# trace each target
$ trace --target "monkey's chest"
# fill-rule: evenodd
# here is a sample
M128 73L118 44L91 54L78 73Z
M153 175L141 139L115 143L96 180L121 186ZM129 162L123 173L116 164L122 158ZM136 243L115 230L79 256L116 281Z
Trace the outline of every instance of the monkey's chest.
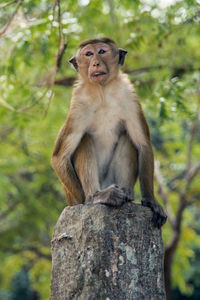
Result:
M94 122L91 124L91 128L90 133L94 144L96 155L98 165L100 173L101 173L107 169L108 167L113 155L114 150L115 152L115 147L118 141L120 133L120 120L119 115L115 113L102 111L97 114L95 114Z

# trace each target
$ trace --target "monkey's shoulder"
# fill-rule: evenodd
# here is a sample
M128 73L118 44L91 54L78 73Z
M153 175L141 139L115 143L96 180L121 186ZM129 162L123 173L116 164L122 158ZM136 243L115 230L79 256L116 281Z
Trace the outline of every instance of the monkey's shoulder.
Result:
M116 92L119 93L121 92L123 95L127 97L130 101L134 101L138 102L139 100L135 90L134 86L130 80L129 76L126 74L122 72L119 72L119 74L116 86Z

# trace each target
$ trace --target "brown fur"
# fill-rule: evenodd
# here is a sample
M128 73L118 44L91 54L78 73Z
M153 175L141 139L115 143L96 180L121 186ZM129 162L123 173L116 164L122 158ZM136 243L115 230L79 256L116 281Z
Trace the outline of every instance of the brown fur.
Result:
M139 174L143 205L150 206L154 213L154 222L159 228L167 219L162 209L156 202L154 196L153 182L154 162L149 130L146 120L134 89L127 76L119 71L119 51L113 40L106 38L83 41L80 45L80 49L71 61L78 69L80 76L79 80L73 91L70 108L69 115L59 134L53 151L52 164L64 187L69 205L74 205L89 201L92 197L93 201L105 203L118 206L128 199L133 201L132 190Z
M100 43L113 44L115 45L114 39L113 41L111 38L105 37L100 37L102 38L89 39L82 42L77 46L80 48L82 48L89 44L93 44Z

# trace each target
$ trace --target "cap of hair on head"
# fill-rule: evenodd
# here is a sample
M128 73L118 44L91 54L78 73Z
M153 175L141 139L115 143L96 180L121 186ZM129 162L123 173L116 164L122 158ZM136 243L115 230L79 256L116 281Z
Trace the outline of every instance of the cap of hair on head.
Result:
M101 38L88 39L82 42L77 46L80 48L82 48L89 44L104 43L108 43L115 44L114 40L110 39L112 38L104 37L99 37Z

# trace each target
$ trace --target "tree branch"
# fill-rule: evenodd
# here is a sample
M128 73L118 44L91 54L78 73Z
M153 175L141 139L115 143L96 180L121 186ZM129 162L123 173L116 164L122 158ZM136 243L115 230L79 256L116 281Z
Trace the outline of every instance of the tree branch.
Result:
M189 170L191 166L191 155L193 143L195 136L197 132L200 120L199 113L197 112L196 118L192 124L190 130L190 134L188 146L187 153L187 165L186 163L187 167L187 170Z
M162 199L168 216L168 220L170 223L172 227L174 227L175 221L173 215L169 206L168 200L168 196L165 190L164 185L164 180L162 175L160 171L160 163L157 159L155 162L155 178L157 182L159 189L158 188L158 193Z
M155 70L157 69L161 69L166 67L167 66L159 65L157 66L147 66L132 70L130 70L126 69L125 72L126 73L131 75L135 75L143 73L148 72L155 69Z
M146 66L136 69L131 70L127 69L124 69L124 72L131 75L137 75L143 73L148 72L154 69L160 69L168 67L163 65L159 65L157 66ZM76 77L65 77L60 79L53 82L57 85L67 86L65 87L71 86L76 79ZM184 73L187 71L194 71L194 69L191 70L191 68L176 67L174 70L174 74L178 72L180 72L180 69L182 69L182 73ZM144 82L141 82L142 86L144 84L148 84L150 85L154 83L154 80L152 79L149 80ZM174 77L176 75L173 75L173 76ZM198 70L200 70L199 68Z
M4 8L8 6L18 2L20 0L13 0L13 1L3 4L0 5L0 9Z
M72 86L76 79L75 77L67 77L63 78L55 80L54 84L55 83L57 85L65 86L69 87L67 86Z
M53 8L53 19L55 15L55 10L57 6L58 10L58 14L59 32L59 41L58 50L56 54L55 68L52 74L51 73L49 84L50 82L49 89L54 85L56 77L56 75L59 70L61 66L63 56L67 47L67 43L65 40L62 30L62 18L61 13L60 0L55 0ZM50 95L47 107L45 111L44 116L45 117L48 111L51 101L53 94Z
M47 93L49 89L47 88L42 94L33 104L25 106L20 108L15 112L20 113L21 113L26 111L32 108L40 102Z
M55 14L56 5L58 8L58 15L59 33L59 45L58 50L56 56L56 73L57 73L61 65L62 59L63 56L67 46L67 42L65 40L62 30L62 18L61 13L60 0L55 0L53 11L53 17Z
M167 299L171 299L170 295L171 283L171 270L173 262L175 252L177 248L181 233L181 226L183 214L183 212L187 203L185 197L181 195L179 199L179 207L176 213L175 223L173 227L173 232L171 238L168 242L165 247L164 266L165 279L165 283Z
M16 8L11 16L9 20L6 24L0 31L0 37L4 35L6 32L8 28L12 22L14 18L18 11L18 10L22 4L23 0L19 0L15 2L18 3L18 4Z
M0 104L8 109L12 111L15 111L15 108L9 104L5 101L3 101L5 100L1 98L1 95L0 97Z
M196 163L195 163L187 172L185 176L185 179L187 183L187 186L186 187L188 188L192 181L198 173L200 169L200 161Z
M176 181L180 179L185 179L186 183L187 181L186 188L188 188L191 183L191 182L198 172L199 170L199 162L198 162L194 165L191 168L192 154L192 149L194 140L199 126L200 120L199 108L197 106L197 110L196 117L192 124L191 125L189 136L189 140L188 144L187 151L186 168L174 177L171 180L169 184L170 189L172 190L176 190Z

